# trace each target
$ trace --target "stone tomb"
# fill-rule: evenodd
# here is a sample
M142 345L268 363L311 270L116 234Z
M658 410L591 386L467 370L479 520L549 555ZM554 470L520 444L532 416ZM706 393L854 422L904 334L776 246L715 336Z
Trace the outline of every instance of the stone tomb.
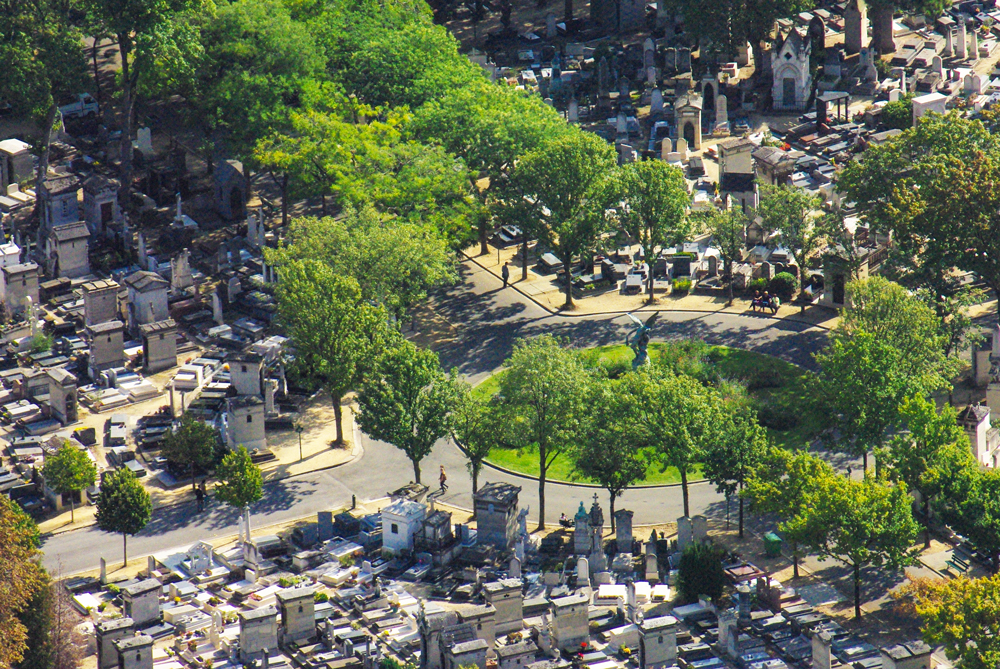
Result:
M111 279L86 282L81 287L84 303L84 325L89 326L118 319L118 295L120 288L119 284Z
M118 652L114 645L115 642L132 634L133 622L131 618L123 617L121 618L101 621L95 625L98 669L115 669L118 665Z
M141 628L159 619L160 615L159 606L159 597L162 585L158 579L149 578L122 589L123 606L125 616L132 619L136 627Z
M490 482L480 488L473 499L478 529L478 541L482 544L491 545L501 550L509 550L517 539L518 498L521 488L507 483Z
M256 610L248 611L242 611L238 612L239 626L239 657L242 662L248 662L259 658L261 654L278 647L278 625L277 621L278 611L274 606L267 606Z
M277 591L275 595L281 615L281 644L296 643L311 639L316 636L314 588L310 587L296 587Z
M162 321L141 325L140 330L143 343L144 366L147 373L154 373L172 368L177 365L176 322L171 318Z
M574 594L569 596L551 599L550 603L552 619L552 630L555 643L560 650L569 651L577 650L582 642L589 641L590 636L588 615L589 607L589 598L583 594Z
M485 584L484 589L486 600L496 611L495 618L495 634L500 635L521 631L523 624L523 609L522 580L509 578Z
M153 669L153 637L146 635L131 636L114 641L113 644L117 651L118 656L117 665L119 669Z
M677 656L677 648L676 637L678 620L673 616L668 615L643 620L639 625L639 669L658 669L676 664Z

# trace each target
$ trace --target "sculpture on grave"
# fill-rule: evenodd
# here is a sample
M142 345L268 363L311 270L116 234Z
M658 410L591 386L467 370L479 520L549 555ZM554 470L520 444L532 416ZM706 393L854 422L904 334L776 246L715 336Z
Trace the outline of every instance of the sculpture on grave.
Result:
M650 332L659 315L657 311L644 322L631 314L627 314L630 319L635 323L636 328L627 334L625 338L625 342L633 351L635 355L632 365L634 370L647 363L649 359L647 349L650 338Z

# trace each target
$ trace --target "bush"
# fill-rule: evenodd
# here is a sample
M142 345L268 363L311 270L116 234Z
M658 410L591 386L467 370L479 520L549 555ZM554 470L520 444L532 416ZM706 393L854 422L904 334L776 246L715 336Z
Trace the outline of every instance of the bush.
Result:
M679 566L678 587L682 600L686 603L695 603L701 595L716 600L721 597L725 585L726 579L722 564L723 550L709 542L695 542L688 545L683 551Z
M757 278L750 281L748 285L748 291L752 292L755 291L762 291L767 289L768 285L768 281L763 278Z
M777 295L784 301L790 301L797 288L797 279L792 274L785 272L781 272L774 277L769 284L769 290Z
M689 279L674 279L672 285L674 293L679 293L683 294L689 292L692 286L692 281Z
M757 415L759 424L766 428L782 432L790 430L796 427L799 421L798 417L795 413L784 408L770 403L766 403L758 407Z
M770 366L758 366L749 370L744 380L748 391L753 391L771 388L778 388L782 386L784 382L781 375L778 370Z
M323 603L329 601L329 595L325 592L320 591L314 593L314 601L318 603Z

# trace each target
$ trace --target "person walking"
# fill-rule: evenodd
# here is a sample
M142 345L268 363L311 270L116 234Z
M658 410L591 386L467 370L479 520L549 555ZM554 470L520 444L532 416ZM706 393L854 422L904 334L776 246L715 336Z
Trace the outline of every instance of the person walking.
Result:
M442 464L440 467L439 481L440 483L440 488L442 492L448 489L447 482L446 484L447 478L446 473Z
M501 274L503 282L503 286L504 288L508 287L510 276L509 263L505 263L503 267L502 266Z
M197 510L200 512L204 510L204 502L205 498L204 481L196 490Z

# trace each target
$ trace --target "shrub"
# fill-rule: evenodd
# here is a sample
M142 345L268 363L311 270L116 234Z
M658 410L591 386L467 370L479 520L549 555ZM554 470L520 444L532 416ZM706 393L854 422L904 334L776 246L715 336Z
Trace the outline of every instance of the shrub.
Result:
M787 431L797 427L799 420L797 414L782 407L769 403L763 403L757 410L758 421L763 427L779 431Z
M780 388L783 384L783 380L778 370L770 366L758 366L748 370L745 379L746 389L752 391L771 388Z
M767 290L768 285L768 281L763 278L757 278L751 280L748 285L748 289L750 292Z
M317 603L323 603L329 601L329 595L325 592L319 591L314 594L314 601Z
M672 284L674 292L683 294L689 292L692 286L692 281L689 279L674 279Z
M685 603L692 603L697 601L700 596L707 596L716 601L722 594L726 579L722 564L723 550L719 547L707 542L695 542L688 545L683 551L679 565L678 586L681 597Z
M798 283L796 277L789 273L785 272L781 272L774 277L769 284L769 290L777 295L784 301L789 301L795 293Z

